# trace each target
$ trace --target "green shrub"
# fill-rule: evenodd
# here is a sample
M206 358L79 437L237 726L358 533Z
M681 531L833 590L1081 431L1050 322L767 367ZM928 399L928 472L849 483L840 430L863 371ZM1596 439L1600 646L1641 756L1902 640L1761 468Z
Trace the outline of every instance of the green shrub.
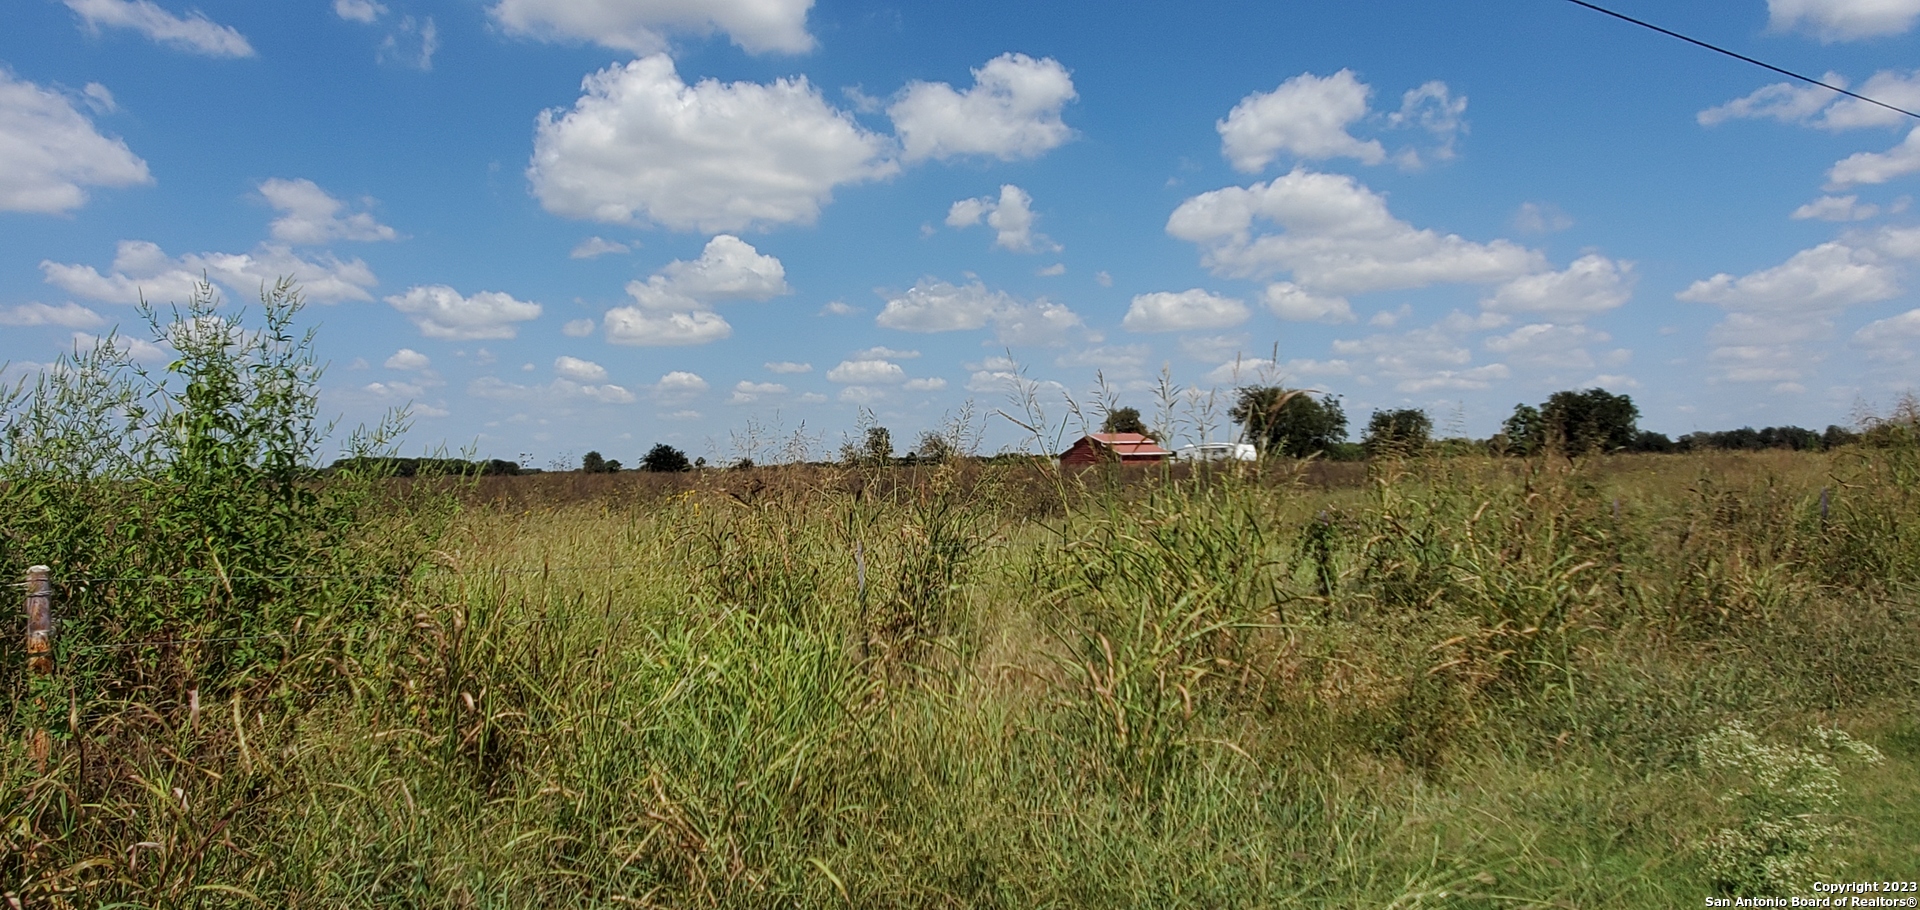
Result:
M324 475L315 467L331 426L317 418L320 374L310 334L294 328L303 298L288 279L263 291L257 311L227 310L204 282L187 302L166 312L145 310L155 340L174 355L163 371L151 372L135 363L118 337L72 355L0 397L0 573L17 579L29 564L48 563L55 572L64 674L95 680L104 694L152 684L172 693L210 695L246 684L292 659L296 636L367 618L378 595L414 570L452 506L425 481L410 494L390 489L390 443L404 426L403 414L349 437L348 457Z

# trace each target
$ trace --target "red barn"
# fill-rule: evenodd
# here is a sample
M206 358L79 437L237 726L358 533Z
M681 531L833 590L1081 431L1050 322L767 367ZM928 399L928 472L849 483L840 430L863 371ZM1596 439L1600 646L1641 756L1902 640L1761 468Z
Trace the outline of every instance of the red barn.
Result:
M1061 465L1090 465L1115 462L1122 464L1153 464L1165 461L1172 454L1150 437L1136 433L1098 433L1084 436L1059 456Z

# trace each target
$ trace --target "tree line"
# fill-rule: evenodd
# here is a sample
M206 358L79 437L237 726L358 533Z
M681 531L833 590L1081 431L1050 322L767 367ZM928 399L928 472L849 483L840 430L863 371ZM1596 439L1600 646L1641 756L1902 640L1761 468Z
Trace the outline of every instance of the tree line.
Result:
M1678 453L1711 450L1824 450L1862 442L1873 443L1904 426L1901 421L1883 422L1859 432L1832 424L1822 431L1790 426L1695 432L1675 438L1637 427L1640 413L1630 396L1596 388L1555 392L1539 405L1517 404L1499 432L1487 440L1434 440L1432 418L1421 408L1374 410L1359 444L1348 442L1348 420L1338 396L1276 386L1239 388L1229 415L1264 452L1292 457L1318 456L1338 460L1422 452L1435 445L1475 448L1495 454L1528 455L1551 452L1574 456L1600 452Z
M1521 456L1554 453L1570 457L1603 452L1658 453L1767 450L1820 451L1858 443L1872 444L1906 424L1897 420L1855 430L1831 424L1822 432L1791 425L1687 433L1676 438L1637 427L1641 412L1630 396L1597 388L1557 391L1539 404L1517 403L1498 433L1487 439L1436 438L1433 419L1423 408L1374 409L1358 441L1349 441L1349 420L1339 396L1280 386L1251 386L1237 389L1228 416L1265 455L1345 461L1418 454L1435 449ZM902 466L943 463L961 453L948 435L930 429L920 435L913 450L897 456L890 429L873 424L840 447L840 463L872 466ZM386 459L382 466L397 477L442 474L519 474L540 472L505 460L470 461L446 458ZM681 449L663 443L654 445L634 469L672 474L707 467L706 458L691 459ZM1155 436L1136 407L1114 407L1102 417L1101 432ZM579 467L584 473L613 473L627 470L622 463L590 450ZM728 467L752 468L752 462L744 458Z

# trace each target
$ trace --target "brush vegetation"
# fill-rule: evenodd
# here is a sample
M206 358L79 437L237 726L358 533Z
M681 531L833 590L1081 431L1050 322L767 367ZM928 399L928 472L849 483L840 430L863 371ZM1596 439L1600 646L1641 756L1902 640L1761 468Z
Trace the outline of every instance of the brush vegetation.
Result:
M1829 451L1508 458L1385 453L1337 485L1312 461L1193 471L1058 470L1026 461L954 457L907 469L866 457L844 466L597 475L587 489L564 477L397 477L375 431L339 472L312 474L306 350L268 300L266 330L215 332L210 300L168 377L132 379L110 352L84 355L7 399L0 429L0 570L52 563L60 626L55 676L29 681L14 633L0 649L0 893L31 907L1139 907L1696 906L1708 894L1810 894L1813 881L1912 877L1920 865L1920 449L1910 417L1881 422L1880 444ZM57 748L44 773L27 758L24 732L51 728Z

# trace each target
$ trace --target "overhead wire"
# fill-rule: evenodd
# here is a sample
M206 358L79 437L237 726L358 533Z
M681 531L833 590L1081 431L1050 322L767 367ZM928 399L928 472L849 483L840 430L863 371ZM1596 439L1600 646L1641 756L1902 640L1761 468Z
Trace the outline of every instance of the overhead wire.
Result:
M1748 63L1811 85L1817 86L1919 120L1920 114L1888 103L1766 62L1734 51L1595 4L1586 0L1566 0L1568 2Z

